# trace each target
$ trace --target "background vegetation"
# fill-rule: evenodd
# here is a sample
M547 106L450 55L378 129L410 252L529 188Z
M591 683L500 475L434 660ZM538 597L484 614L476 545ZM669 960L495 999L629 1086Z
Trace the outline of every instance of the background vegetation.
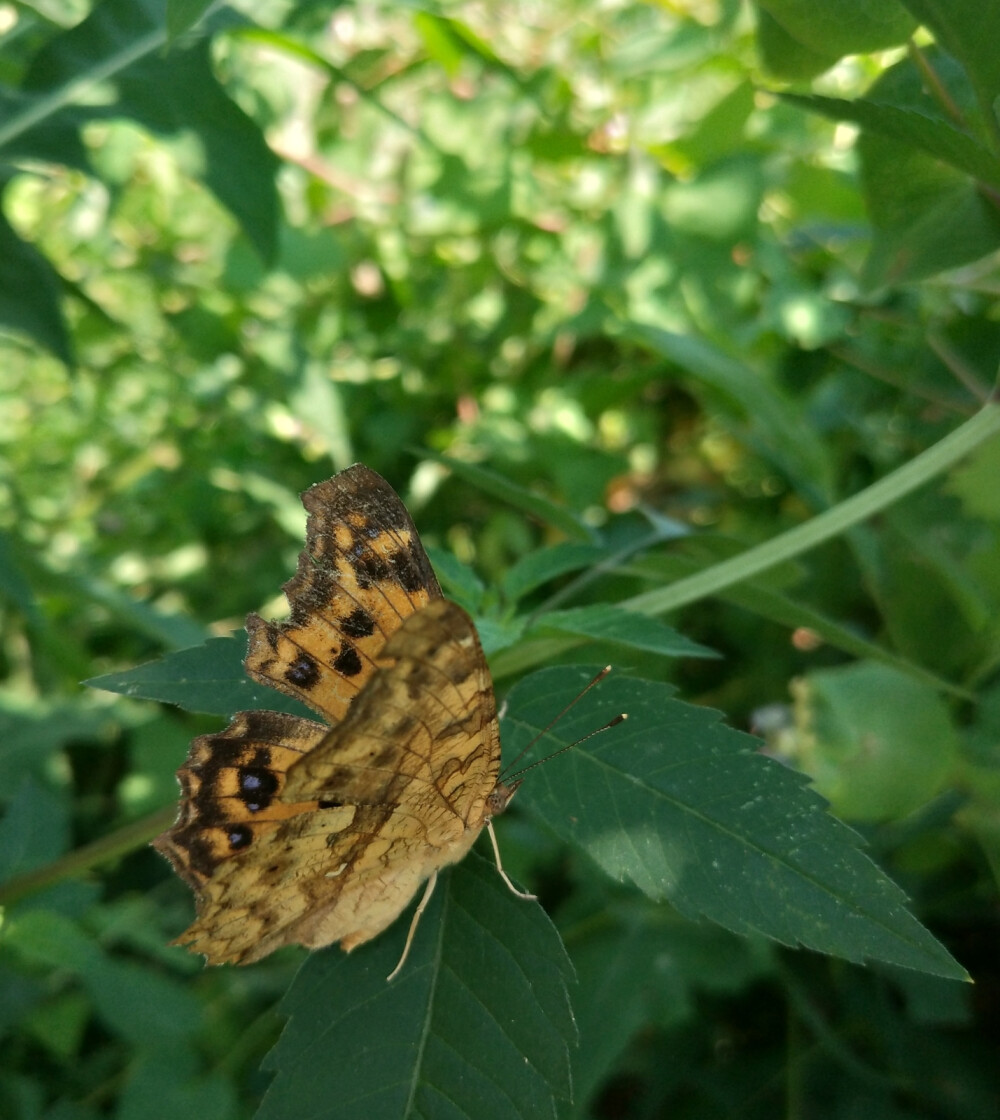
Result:
M992 1117L1000 1113L997 871L1000 866L1000 425L988 400L998 367L1000 9L963 0L804 0L438 4L259 2L222 8L197 0L0 2L0 902L0 1115L20 1120L211 1116ZM558 734L564 741L628 707L628 727L534 771L498 830L509 868L539 892L545 911L510 898L474 854L451 874L402 981L385 986L404 929L350 955L287 950L247 969L211 968L167 943L191 918L190 894L145 842L173 818L177 768L192 737L260 697L240 681L238 632L249 609L278 617L305 527L298 492L358 459L386 475L406 499L450 594L475 612L502 696L511 693L505 751L548 720L577 688L577 663L617 665ZM866 842L829 816L798 770Z

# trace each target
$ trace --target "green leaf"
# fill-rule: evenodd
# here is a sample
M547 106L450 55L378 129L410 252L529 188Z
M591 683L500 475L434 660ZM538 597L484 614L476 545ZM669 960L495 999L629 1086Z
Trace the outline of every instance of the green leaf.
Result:
M895 0L837 0L837 4L827 4L813 0L757 0L758 5L767 12L790 36L810 50L822 55L832 54L835 59L847 54L867 53L904 43L915 28L914 18Z
M66 106L53 116L53 106L47 97L30 95L20 91L0 88L0 150L5 161L32 160L54 163L92 173L90 158L80 136L80 125L90 118L91 112L84 107L76 111Z
M194 993L166 976L132 962L113 959L72 920L52 911L19 907L8 915L2 930L2 943L24 959L77 974L91 996L97 1013L109 1029L133 1043L154 1048L163 1044L164 1039L194 1032L200 1023L200 1008Z
M446 466L455 474L479 489L538 519L541 523L550 525L561 530L568 536L577 540L592 541L595 533L570 511L512 482L500 474L477 465L435 454L424 449L420 454Z
M378 1120L393 1118L504 1120L553 1116L557 1101L570 1095L569 1048L576 1034L566 988L573 971L556 931L538 904L514 897L491 865L473 853L443 875L421 920L410 955L400 976L389 984L385 978L398 961L406 935L408 914L403 916L390 931L346 956L336 946L309 956L279 1008L290 1020L264 1066L277 1071L256 1120L279 1120L291 1116Z
M548 612L539 617L532 630L554 630L561 633L614 642L633 648L665 656L682 657L716 658L720 656L717 652L687 638L679 632L655 618L609 604L594 604L571 609Z
M824 802L795 773L756 752L757 740L721 725L715 712L676 701L669 686L613 675L585 696L535 750L542 756L585 735L620 710L629 713L628 721L532 771L518 797L560 836L584 849L613 879L630 879L651 897L670 900L685 916L704 916L737 933L757 932L787 945L800 945L853 961L880 960L959 980L967 974L906 909L903 893L858 849L858 836L826 811ZM594 676L591 667L545 669L520 683L509 695L505 750L514 754L546 726L560 697L576 693Z
M1000 158L970 135L940 118L922 113L911 108L864 99L851 100L790 94L781 94L784 100L822 114L832 120L849 120L869 131L910 146L984 183L1000 190Z
M60 279L46 258L33 247L18 236L0 209L0 323L31 339L41 347L48 350L70 367L73 363L72 347L61 308Z
M976 91L981 111L986 118L993 120L993 130L996 135L996 102L1000 94L1000 56L995 48L1000 39L1000 7L992 3L983 3L979 0L901 0L918 20L932 30L938 43L963 65Z
M908 120L901 139L870 130L863 131L858 143L861 179L874 234L872 247L864 268L864 281L869 287L915 280L979 259L1000 245L1000 213L974 177L922 149L929 144L963 164L979 167L981 161L970 145L950 134L938 101L926 92L928 73L972 131L981 129L968 79L952 58L933 48L920 55L926 73L907 58L886 71L870 89L868 101L897 107L896 120ZM919 123L916 116L941 120L940 125Z
M505 574L501 584L502 594L507 601L515 603L530 592L561 575L591 567L611 555L610 550L601 546L570 541L533 551L520 558Z
M957 756L958 740L945 705L932 689L886 666L873 663L860 662L810 674L796 684L796 713L800 728L796 761L813 779L817 788L831 803L835 810L853 820L897 820L920 808L939 791Z
M813 439L793 404L768 376L703 339L672 332L650 324L634 322L625 325L626 335L688 372L694 386L707 389L725 411L736 413L749 425L757 452L786 472L805 493L821 505L827 492L829 468L819 441Z
M757 14L756 45L764 68L768 74L787 81L807 80L824 72L836 63L840 56L836 51L828 47L824 49L814 49L806 45L790 34L757 0L752 0Z
M946 484L947 490L961 500L964 511L968 516L995 522L1000 521L1000 488L996 484L1000 474L1000 439L994 439L977 448L965 461L952 472Z
M55 859L68 849L70 842L70 826L65 799L28 778L18 788L0 820L0 882L30 871Z
M921 665L860 636L850 627L835 621L819 611L789 595L765 586L772 571L765 576L730 586L718 594L720 599L793 630L800 627L809 629L830 646L856 657L883 662L938 690L951 693L964 699L970 699L972 694L951 681L931 672ZM644 558L631 564L630 571L667 584L706 569L712 561L695 563L688 557L672 554Z
M114 81L119 95L113 107L95 107L92 116L127 116L156 132L172 136L184 132L198 140L195 172L239 221L248 238L267 262L273 259L276 250L278 205L275 181L278 163L255 123L227 95L212 72L209 39L202 39L188 49L159 54L167 39L163 5L152 0L102 0L81 23L49 40L33 59L24 78L24 91L52 98L52 119L58 123L62 104L72 105L86 89L102 81Z
M35 600L33 590L18 552L16 538L11 534L0 531L0 597L19 609L34 627L44 626L44 619ZM3 281L0 279L0 304L4 297Z
M0 771L4 776L4 785L0 787L0 804L12 794L18 780L24 776L40 774L53 764L50 756L73 740L99 739L106 733L111 721L108 713L90 705L67 701L39 700L17 702L5 696L0 698Z
M468 610L475 611L479 609L485 589L484 584L472 568L457 559L454 554L446 550L428 547L426 551L446 595L455 599Z
M244 635L239 638L211 638L201 645L171 653L160 659L143 664L133 669L108 674L85 681L88 686L118 693L136 699L148 699L173 704L189 711L228 716L237 711L262 708L309 716L314 715L301 704L283 694L255 683L244 673L243 662L246 652L246 639Z
M167 0L166 15L166 25L169 36L171 42L198 23L207 12L215 6L216 0Z
M630 1037L647 1024L665 1025L679 1023L694 1016L699 992L736 992L770 972L766 942L742 940L721 929L682 921L671 915L660 921L649 919L650 904L640 899L638 907L612 903L590 919L578 922L579 933L567 932L567 944L579 982L573 998L581 1042L573 1053L574 1102L565 1115L592 1117L588 1102L629 1043Z

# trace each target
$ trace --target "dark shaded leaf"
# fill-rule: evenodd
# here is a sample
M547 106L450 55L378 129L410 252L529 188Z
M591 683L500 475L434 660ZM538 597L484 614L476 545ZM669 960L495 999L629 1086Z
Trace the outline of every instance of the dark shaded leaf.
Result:
M70 825L64 798L28 778L21 783L0 820L0 882L32 870L55 859L66 851L70 843Z
M914 16L933 31L937 42L964 66L976 91L983 116L989 116L995 113L996 100L1000 94L1000 53L996 48L1000 35L1000 7L971 0L900 0Z
M164 1038L193 1033L200 1021L199 1005L194 993L168 977L132 962L116 960L109 956L69 918L51 911L21 907L12 911L3 929L4 945L26 959L77 974L88 990L98 1015L113 1032L139 1045L150 1047L162 1046Z
M786 101L820 113L833 120L849 120L872 132L912 147L984 183L1000 190L1000 158L969 135L940 118L924 114L910 108L863 99L850 100L813 96L781 94Z
M904 42L915 28L915 20L897 0L838 0L837 5L828 5L811 0L757 0L758 5L767 12L789 35L808 49L821 55L832 54L835 59L847 54L864 53L888 48Z
M595 604L576 608L549 612L539 617L534 630L554 630L561 633L614 642L633 648L666 656L712 658L721 656L716 652L687 638L679 632L655 618L609 604Z
M166 25L170 40L172 41L194 26L209 10L215 6L217 0L167 0L166 15Z
M675 700L669 686L613 675L582 699L536 747L536 756L582 737L620 710L629 713L628 721L534 770L518 796L563 838L583 848L613 879L630 879L651 897L669 899L684 915L706 917L735 932L759 932L786 945L801 945L854 961L876 959L956 979L967 978L963 969L905 908L905 895L858 849L859 837L830 814L801 776L756 752L756 739L721 725L717 713ZM576 694L594 675L592 668L564 668L538 671L510 693L506 748L514 753L550 722L554 698Z
M122 694L135 699L148 699L173 704L189 711L228 716L237 711L262 708L313 716L309 710L289 697L251 681L244 672L243 662L246 652L246 636L236 638L211 638L203 644L169 654L159 660L148 662L133 669L108 674L85 681L88 686Z
M534 550L521 558L505 573L501 587L506 599L514 603L540 586L567 573L591 567L611 555L610 550L601 546L574 542L562 542L551 547Z
M576 1036L566 988L573 971L556 931L538 904L515 898L489 863L473 854L441 876L402 974L390 984L385 979L397 962L406 936L409 911L385 934L347 956L335 947L315 953L306 961L280 1007L290 1020L265 1065L278 1072L256 1118L274 1120L290 1116L377 1120L395 1118L502 1120L555 1116L557 1100L569 1097L569 1046Z
M19 237L0 210L0 323L30 338L68 365L73 365L72 348L61 308L59 277L46 258L33 247Z

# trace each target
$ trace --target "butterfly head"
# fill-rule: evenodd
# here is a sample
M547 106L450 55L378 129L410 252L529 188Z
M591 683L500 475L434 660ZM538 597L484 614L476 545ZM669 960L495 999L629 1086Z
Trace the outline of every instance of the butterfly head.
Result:
M521 784L521 778L509 784L499 781L487 798L486 808L488 819L504 812Z

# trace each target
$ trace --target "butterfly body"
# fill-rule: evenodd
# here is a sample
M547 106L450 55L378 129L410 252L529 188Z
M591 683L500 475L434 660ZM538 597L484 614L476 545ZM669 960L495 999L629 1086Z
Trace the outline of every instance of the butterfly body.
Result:
M490 818L504 809L514 790L499 781L500 741L492 683L474 625L462 607L443 598L411 520L398 497L376 473L357 465L306 492L307 538L296 575L285 587L291 617L279 625L249 616L246 667L252 677L301 699L324 718L325 723L267 711L239 712L224 731L194 739L188 759L178 772L183 795L177 823L153 842L195 891L198 917L178 940L214 963L250 963L291 942L316 948L337 941L348 951L377 935L395 920L425 880L466 854Z

